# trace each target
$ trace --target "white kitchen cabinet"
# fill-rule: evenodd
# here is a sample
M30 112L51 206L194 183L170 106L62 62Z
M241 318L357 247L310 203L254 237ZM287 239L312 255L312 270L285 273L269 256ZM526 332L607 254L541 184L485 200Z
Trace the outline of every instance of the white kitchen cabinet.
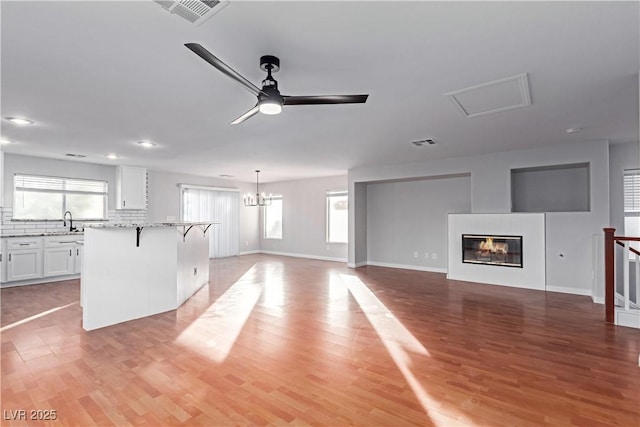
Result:
M22 238L7 239L5 243L6 252L7 282L12 281L37 279L42 277L42 238L38 237L26 237Z
M42 278L42 248L31 248L33 249L15 250L9 250L7 254L7 281L14 281Z
M44 277L67 275L75 274L75 245L73 246L49 248L44 248Z
M64 280L69 276L77 276L81 268L81 244L76 242L83 240L83 235L70 235L13 237L2 239L2 283L17 282L23 284L42 283L51 277L49 281Z
M0 258L0 283L5 283L7 280L7 257L6 248L3 240L1 247Z
M77 243L78 237L73 235L66 236L53 236L45 237L44 246L44 277L47 277L76 274L76 264L79 252Z
M116 172L116 209L146 209L146 186L147 182L146 173L146 168L127 166L118 166Z
M82 259L84 246L81 244L76 244L75 251L76 251L75 264L75 273L77 274L81 274L82 268Z

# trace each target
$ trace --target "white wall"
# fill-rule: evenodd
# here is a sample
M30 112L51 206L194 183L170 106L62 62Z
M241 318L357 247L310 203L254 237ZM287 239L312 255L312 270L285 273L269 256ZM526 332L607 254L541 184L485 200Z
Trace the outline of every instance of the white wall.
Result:
M547 286L555 289L582 294L591 293L591 235L603 233L601 229L609 225L609 154L607 141L593 141L549 146L535 149L509 151L477 156L453 158L417 163L353 169L349 171L349 191L353 191L357 183L385 180L418 178L450 174L471 173L471 213L506 213L511 211L510 178L511 169L573 163L590 163L591 203L591 212L565 213L559 212L547 214L546 245ZM357 219L363 216L356 205L349 218L355 226L349 242L358 241ZM356 251L363 251L360 247L349 248L349 264L354 264L357 257ZM604 283L603 271L599 271L598 283ZM601 253L598 259L605 259Z
M283 238L279 240L263 238L262 221L262 215L260 222L260 249L264 252L268 252L301 256L323 259L342 260L347 261L347 244L333 243L326 243L326 190L345 190L347 186L347 176L330 177L263 184L260 185L260 191L275 194L281 194L283 198ZM350 196L349 205L350 211L352 201ZM256 211L264 209L253 207Z
M471 209L471 179L469 175L460 177L442 177L435 179L373 183L367 184L367 264L411 268L435 271L446 271L447 263L447 213L468 213Z

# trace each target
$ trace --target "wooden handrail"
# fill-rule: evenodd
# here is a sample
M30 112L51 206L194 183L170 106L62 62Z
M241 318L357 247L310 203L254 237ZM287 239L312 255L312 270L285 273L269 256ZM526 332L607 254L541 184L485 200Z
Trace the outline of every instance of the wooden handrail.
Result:
M640 251L636 250L635 248L629 247L627 248L633 253L640 256ZM625 246L621 241L617 240L615 240L616 243L617 244L624 247ZM613 238L615 239L615 237Z
M613 236L614 240L621 241L640 241L640 237L636 237L618 236Z

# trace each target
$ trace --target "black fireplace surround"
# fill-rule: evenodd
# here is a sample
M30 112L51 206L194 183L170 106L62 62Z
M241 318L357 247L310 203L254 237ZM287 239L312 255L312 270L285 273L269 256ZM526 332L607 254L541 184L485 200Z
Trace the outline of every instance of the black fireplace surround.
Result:
M523 268L522 240L522 236L492 235L462 234L462 262L465 263L491 265L498 266Z

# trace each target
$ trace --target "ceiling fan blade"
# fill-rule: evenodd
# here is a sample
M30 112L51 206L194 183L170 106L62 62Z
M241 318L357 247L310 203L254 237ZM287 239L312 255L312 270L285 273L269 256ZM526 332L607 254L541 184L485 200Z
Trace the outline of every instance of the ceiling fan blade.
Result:
M185 46L220 71L240 84L256 96L261 93L261 90L214 55L198 43L187 43Z
M257 103L256 106L251 109L230 123L231 124L236 125L234 124L239 124L250 118L259 112L259 107Z
M283 96L284 101L284 105L308 105L331 104L365 103L369 95L334 95L312 96Z

